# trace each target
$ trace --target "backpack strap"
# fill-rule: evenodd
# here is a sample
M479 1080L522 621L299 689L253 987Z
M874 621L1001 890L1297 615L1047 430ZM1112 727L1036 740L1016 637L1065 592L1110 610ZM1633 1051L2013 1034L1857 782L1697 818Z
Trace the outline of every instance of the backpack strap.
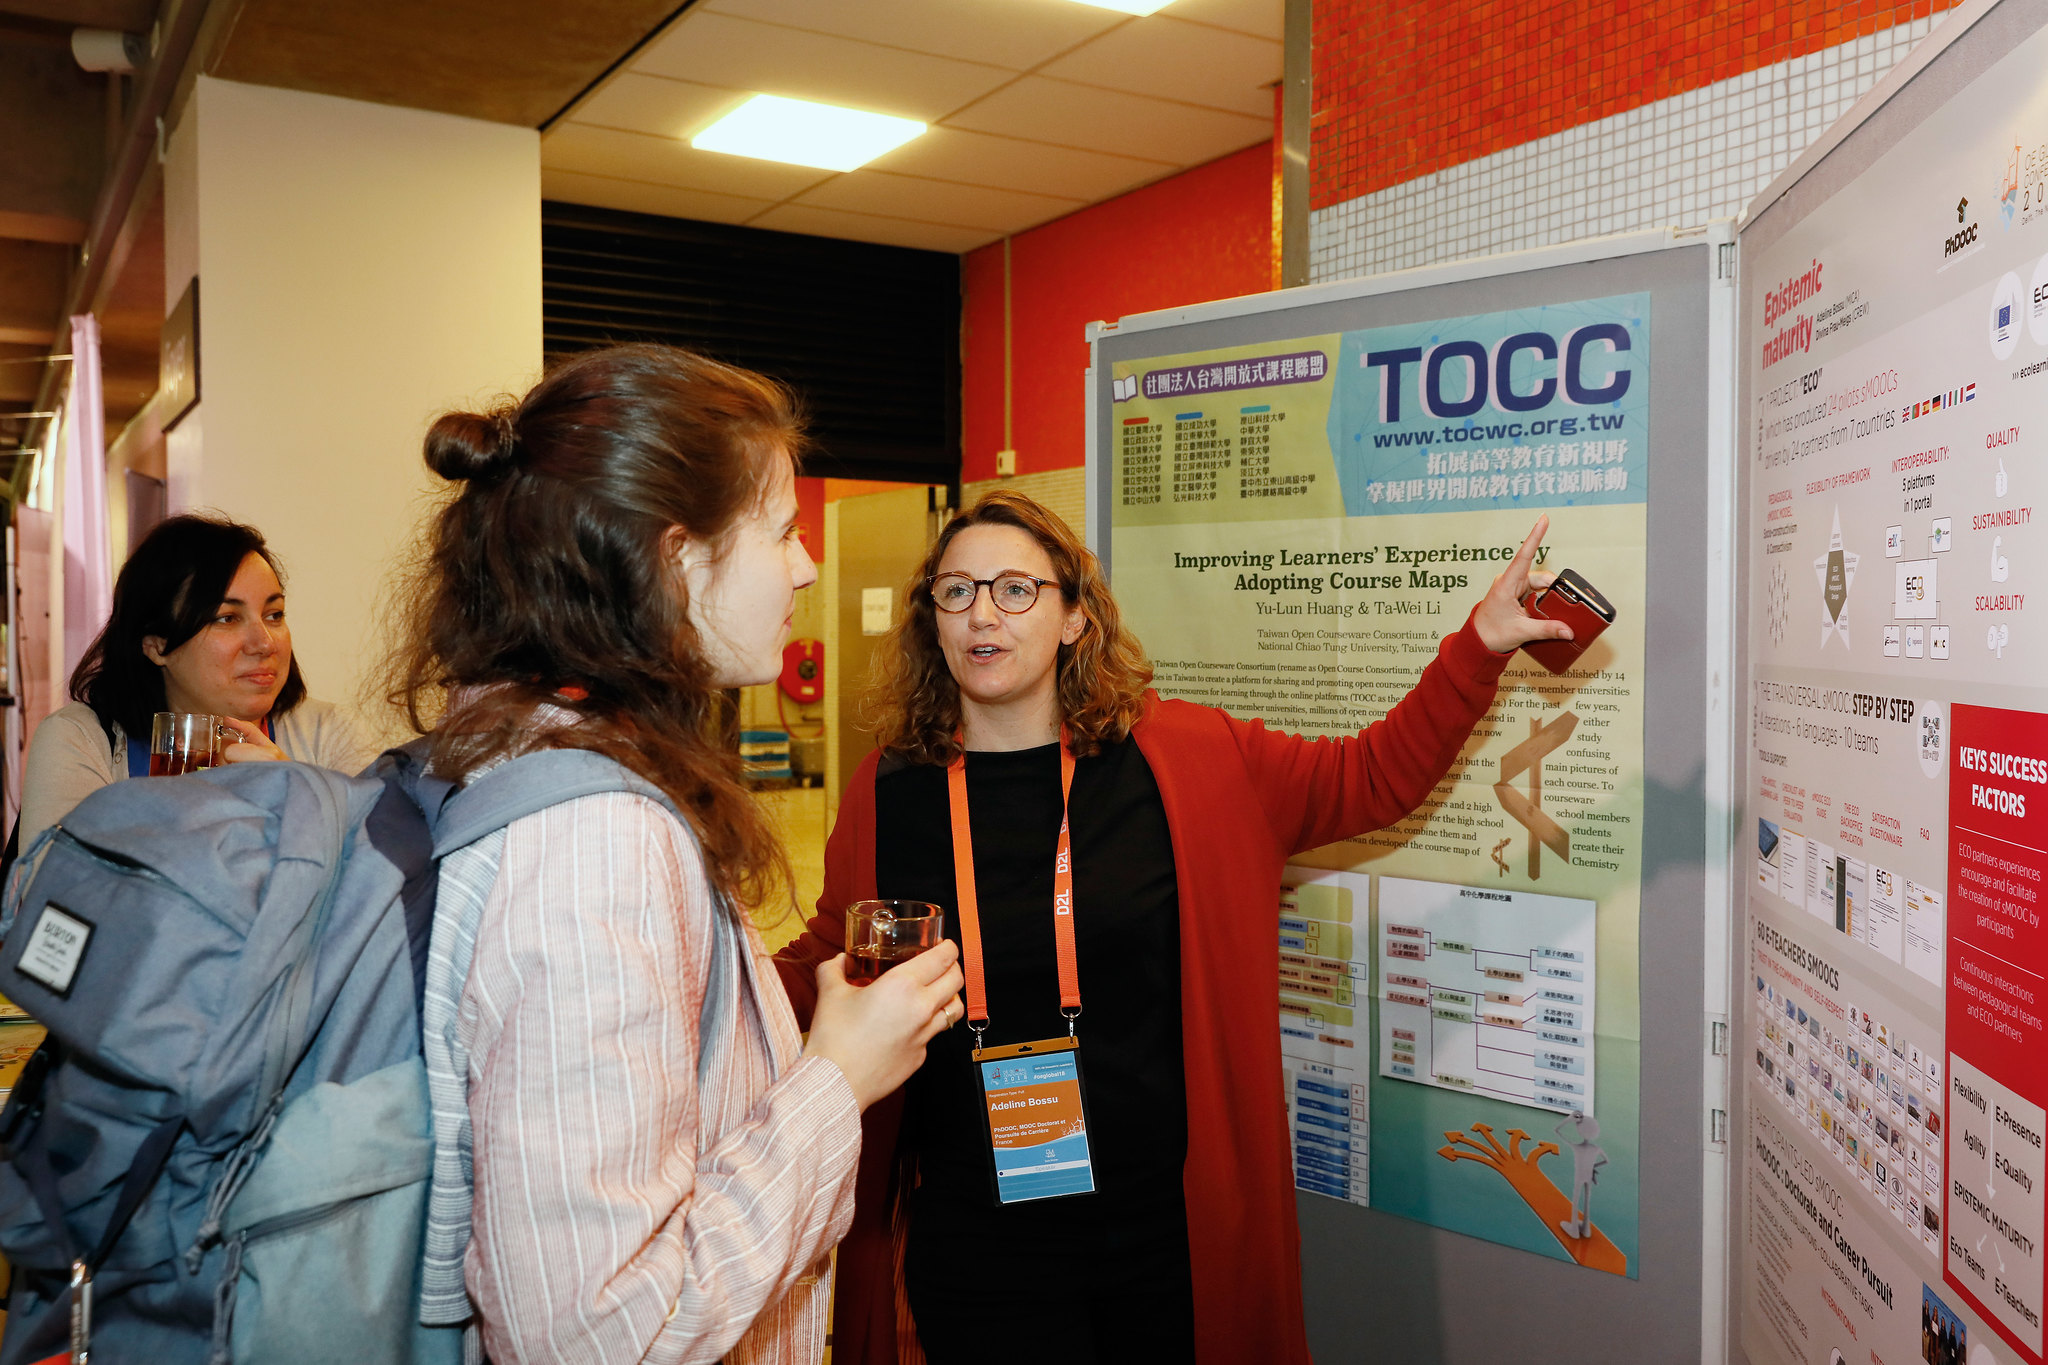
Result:
M382 782L385 790L364 821L362 837L404 874L401 902L414 986L414 1003L416 1011L423 1001L430 941L438 894L438 866L434 859L431 820L452 793L454 784L427 774L427 758L431 741L423 738L382 753L361 775Z
M588 795L623 792L653 800L673 815L693 842L699 842L695 828L667 793L614 759L590 750L567 748L536 751L507 760L445 797L434 825L434 850L437 861L527 816ZM735 1009L739 974L747 955L737 927L737 912L721 893L715 892L714 949L699 1021L701 1038ZM700 1083L710 1069L711 1049L700 1045L698 1063ZM475 925L466 926L473 938Z
M68 1281L73 1359L90 1340L93 1280L155 1186L186 1123L182 1115L161 1121L141 1141L124 1177L108 1221L92 1250L81 1257L72 1238L54 1164L47 1147L47 1126L39 1124L27 1143L9 1154L69 1268ZM46 1042L33 1059L48 1065ZM38 1093L43 1074L34 1078Z
M666 793L616 760L586 749L550 749L532 752L500 763L460 789L441 783L438 791L426 788L435 779L420 777L410 789L424 808L438 800L438 810L428 810L434 833L434 856L437 863L527 816L585 796L618 792L644 796L671 812L693 843L699 842L695 828ZM715 890L714 948L705 998L700 1011L700 1038L735 1009L739 974L747 952L737 927L737 911ZM402 762L421 763L425 754L418 743L385 756ZM470 907L456 931L462 938L474 938L477 907ZM699 1047L699 1081L709 1070L710 1050Z
M125 1176L108 1223L93 1250L81 1259L72 1240L54 1167L41 1142L32 1142L14 1155L15 1162L37 1204L38 1209L67 1261L85 1266L87 1282L99 1270L155 1184L185 1123L182 1115L163 1120L144 1137Z
M4 851L0 851L0 888L4 888L13 867L20 857L20 821L18 813L11 824Z
M434 826L434 855L437 860L526 816L584 796L621 791L646 797L668 810L694 835L694 828L665 792L612 758L586 749L545 749L515 757L497 765L447 797L437 813L429 813Z

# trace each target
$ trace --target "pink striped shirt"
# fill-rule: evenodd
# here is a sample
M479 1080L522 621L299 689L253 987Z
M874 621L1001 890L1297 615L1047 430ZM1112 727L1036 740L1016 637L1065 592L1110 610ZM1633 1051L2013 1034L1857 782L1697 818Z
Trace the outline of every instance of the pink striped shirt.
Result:
M829 1254L851 1223L860 1132L858 1108L843 1074L828 1060L804 1057L792 1009L750 923L732 1036L699 1040L697 1027L709 975L716 907L693 839L656 802L616 792L573 800L510 825L461 998L458 1033L468 1052L476 1198L464 1277L481 1319L484 1348L496 1365L536 1362L762 1362L810 1365L822 1357L830 1295ZM713 1052L700 1090L699 1046Z

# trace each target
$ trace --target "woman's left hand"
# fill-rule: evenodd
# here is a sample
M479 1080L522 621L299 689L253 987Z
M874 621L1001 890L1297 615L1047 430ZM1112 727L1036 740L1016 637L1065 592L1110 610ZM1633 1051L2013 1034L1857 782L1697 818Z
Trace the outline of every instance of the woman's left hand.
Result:
M1522 606L1524 595L1547 588L1556 575L1531 570L1536 551L1548 529L1548 517L1541 515L1507 569L1496 577L1473 615L1473 625L1482 642L1495 653L1509 653L1528 642L1546 639L1572 639L1572 630L1562 622L1531 617Z
M256 761L289 761L288 757L265 733L261 726L233 717L221 716L222 724L236 732L239 738L223 746L221 752L223 761L229 763Z

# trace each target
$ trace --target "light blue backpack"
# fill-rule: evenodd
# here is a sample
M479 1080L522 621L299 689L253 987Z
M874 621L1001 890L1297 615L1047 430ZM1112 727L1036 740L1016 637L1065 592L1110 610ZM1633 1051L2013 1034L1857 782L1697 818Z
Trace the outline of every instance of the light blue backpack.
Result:
M669 804L657 790L608 758L559 749L513 759L459 790L424 775L417 747L389 752L358 779L300 763L238 764L185 777L123 780L94 793L23 855L0 906L0 988L50 1032L0 1113L0 1248L13 1272L0 1365L23 1365L81 1349L88 1318L90 1347L107 1360L164 1365L460 1361L461 1329L419 1326L420 1265L432 1142L419 1010L439 858L528 814L589 793L631 790Z

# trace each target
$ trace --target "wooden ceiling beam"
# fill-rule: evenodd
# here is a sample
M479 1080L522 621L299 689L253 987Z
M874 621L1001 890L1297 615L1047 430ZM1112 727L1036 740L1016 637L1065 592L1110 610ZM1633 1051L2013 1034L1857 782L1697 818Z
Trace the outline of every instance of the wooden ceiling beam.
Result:
M426 7L413 0L353 0L347 4L308 5L302 0L243 0L232 32L206 71L225 78L538 128L690 2L686 0L582 0L572 5L556 0L444 0Z
M27 328L49 332L63 314L64 297L73 255L69 248L46 242L0 240L0 327L16 333Z
M155 0L0 0L0 15L11 15L72 27L101 28L146 33L155 19L158 7Z
M150 198L160 184L161 172L156 155L164 115L176 116L171 101L188 76L188 63L210 16L210 0L164 0L153 61L138 77L127 126L115 146L80 255L80 266L69 281L69 292L56 317L102 308L145 218L152 210ZM35 399L37 410L47 410L54 401L60 366L44 366ZM20 500L27 468L18 464L11 474L11 497ZM233 12L236 0L222 0L221 13Z
M21 212L0 209L0 239L67 245L80 245L85 239L87 225L83 220L54 214Z

